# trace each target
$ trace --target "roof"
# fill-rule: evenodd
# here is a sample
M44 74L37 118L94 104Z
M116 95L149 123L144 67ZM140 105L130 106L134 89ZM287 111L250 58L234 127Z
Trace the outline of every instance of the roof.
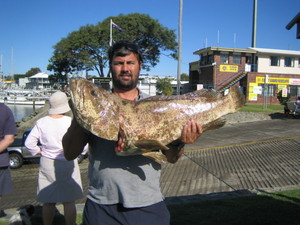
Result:
M242 53L240 52L247 53L256 53L256 52L250 49L242 49L232 48L216 47L208 47L206 48L200 49L194 52L193 54L198 55L202 54L200 53L205 53L211 51L220 51L231 52L235 52Z
M48 78L49 76L47 73L41 72L39 73L38 73L28 78Z
M273 49L257 48L248 48L255 51L258 53L273 54L287 55L300 56L300 51L291 50L287 50Z
M269 54L285 55L300 56L300 51L290 50L271 49L261 48L252 48L250 47L246 49L229 48L217 47L209 47L207 48L199 49L192 54L199 55L203 53L206 53L210 51L222 51L227 52L246 53L250 53L254 54L258 53Z

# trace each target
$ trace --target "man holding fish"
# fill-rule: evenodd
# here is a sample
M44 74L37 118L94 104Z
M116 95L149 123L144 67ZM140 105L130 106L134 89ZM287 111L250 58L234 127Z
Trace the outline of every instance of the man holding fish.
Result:
M170 216L167 208L164 202L160 187L160 183L161 165L151 158L140 154L136 155L120 156L116 153L124 151L124 137L117 127L118 133L114 139L106 138L105 135L97 135L96 129L91 124L95 123L96 117L101 117L101 126L105 129L107 123L114 122L109 116L114 113L108 112L107 108L112 104L108 102L103 102L108 106L95 116L91 116L87 118L80 117L80 113L74 109L80 106L74 106L74 94L72 100L74 117L70 127L63 139L65 157L69 160L75 159L81 152L86 144L89 143L89 182L88 194L83 217L83 224L88 225L115 224L142 225L168 225L170 222ZM123 99L125 101L138 101L146 97L137 87L138 80L143 61L142 55L137 45L133 43L125 41L121 41L113 45L109 51L109 63L112 74L113 88L112 92L114 96ZM160 150L165 156L168 162L175 163L183 153L184 144L193 143L202 133L201 125L191 120L187 120L185 124L181 129L181 137L166 145L165 150ZM125 119L122 123L119 118L117 126L129 127ZM89 89L90 98L96 98L97 93ZM85 104L81 96L78 104ZM76 87L76 92L83 92L84 90ZM106 134L110 134L111 130L108 129ZM115 104L114 107L123 107ZM88 107L84 105L84 110Z

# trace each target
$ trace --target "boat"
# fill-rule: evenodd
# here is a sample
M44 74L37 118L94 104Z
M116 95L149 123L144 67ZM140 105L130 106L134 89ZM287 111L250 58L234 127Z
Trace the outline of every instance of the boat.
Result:
M48 96L40 92L35 91L31 90L7 90L0 92L0 103L10 104L19 105L45 105L46 102L48 98Z
M8 104L21 105L45 105L46 101L47 100L40 97L31 97L15 96L9 97L11 96L6 96L1 98L0 99L0 103Z

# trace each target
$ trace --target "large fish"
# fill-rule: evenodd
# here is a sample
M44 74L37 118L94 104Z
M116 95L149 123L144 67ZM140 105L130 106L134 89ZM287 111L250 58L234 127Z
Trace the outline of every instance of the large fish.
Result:
M95 135L105 139L117 141L120 134L123 138L123 144L124 150L116 153L119 155L126 155L141 154L151 158L160 163L164 162L166 159L159 149L168 150L167 145L176 139L180 138L183 127L189 119L199 122L202 126L203 131L217 128L223 126L225 122L221 117L227 114L236 112L244 103L244 96L237 87L231 88L230 93L224 96L213 90L204 89L178 96L154 96L136 102L125 100L83 78L71 78L70 82L71 98L73 106L73 114L80 125Z

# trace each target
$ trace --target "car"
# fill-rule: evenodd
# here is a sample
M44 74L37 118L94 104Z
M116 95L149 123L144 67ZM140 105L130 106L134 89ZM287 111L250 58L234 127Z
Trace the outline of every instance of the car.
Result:
M40 155L39 154L34 156L30 153L28 149L25 145L25 141L27 137L31 130L31 129L24 131L22 138L16 138L13 144L7 148L9 153L9 160L10 168L12 169L16 169L22 167L24 161L32 159L39 159ZM87 158L88 154L86 148L85 148L83 152L79 155L77 159L79 164L80 163L85 159Z
M26 130L23 134L22 138L15 138L14 143L7 148L9 153L9 158L10 168L13 169L21 168L25 160L33 159L37 159L40 157L39 155L33 156L31 154L24 144L27 137L31 130Z

